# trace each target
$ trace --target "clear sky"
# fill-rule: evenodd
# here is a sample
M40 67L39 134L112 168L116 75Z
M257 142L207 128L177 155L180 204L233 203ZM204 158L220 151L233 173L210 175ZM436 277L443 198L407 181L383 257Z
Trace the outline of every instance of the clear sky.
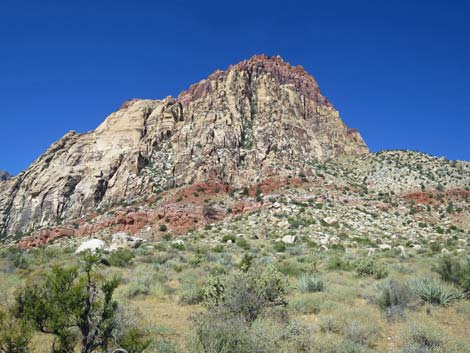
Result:
M289 62L302 65L317 79L322 91L340 112L347 125L358 129L372 151L400 148L418 150L451 159L470 159L470 1L363 0L283 1L221 1L137 1L133 0L55 1L0 0L0 168L15 174L25 168L53 142L70 130L85 132L93 129L128 98L161 98L178 93L218 68L223 69L254 54L280 55Z

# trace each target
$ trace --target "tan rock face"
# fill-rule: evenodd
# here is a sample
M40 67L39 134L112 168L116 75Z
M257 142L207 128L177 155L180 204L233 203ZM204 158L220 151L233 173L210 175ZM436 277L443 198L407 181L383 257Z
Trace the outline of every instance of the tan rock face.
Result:
M69 133L53 145L26 170L13 178L0 183L0 234L23 232L82 216L101 208L138 198L146 198L158 189L211 180L237 187L254 184L272 176L296 175L304 170L309 161L320 161L343 154L367 154L368 149L358 132L345 126L338 113L321 93L315 80L300 67L292 67L277 57L255 56L224 71L216 71L206 79L192 86L176 99L169 97L162 100L130 100L110 116L94 131L83 134Z

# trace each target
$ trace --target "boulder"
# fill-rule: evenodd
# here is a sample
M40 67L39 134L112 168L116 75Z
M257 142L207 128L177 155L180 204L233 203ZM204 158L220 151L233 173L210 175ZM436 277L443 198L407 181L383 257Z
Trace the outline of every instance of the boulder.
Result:
M283 243L288 244L294 244L296 242L297 238L296 236L287 235L283 237L282 236L281 240Z
M93 254L94 253L98 250L105 250L105 242L99 239L91 239L84 242L79 246L75 252L77 254L90 250Z
M132 236L124 232L120 232L112 235L112 239L110 247L110 250L113 251L118 249L131 248L138 248L144 241L144 239Z
M335 224L339 221L336 218L332 217L325 217L323 220L326 224L331 225Z

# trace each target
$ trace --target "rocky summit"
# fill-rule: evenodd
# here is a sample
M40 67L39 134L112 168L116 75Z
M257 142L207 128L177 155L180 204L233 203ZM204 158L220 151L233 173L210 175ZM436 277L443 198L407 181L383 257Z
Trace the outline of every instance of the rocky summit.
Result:
M162 100L134 99L126 102L93 131L82 134L71 131L55 143L26 170L0 186L0 233L5 236L35 231L92 214L98 209L106 209L114 205L147 200L158 191L202 182L220 183L224 189L248 187L272 177L281 178L299 174L312 175L311 164L345 154L354 155L368 153L368 149L357 130L348 128L341 119L338 112L322 94L315 79L300 66L292 66L280 58L258 55L229 67L226 71L217 70L207 78L193 85L176 98L168 97Z

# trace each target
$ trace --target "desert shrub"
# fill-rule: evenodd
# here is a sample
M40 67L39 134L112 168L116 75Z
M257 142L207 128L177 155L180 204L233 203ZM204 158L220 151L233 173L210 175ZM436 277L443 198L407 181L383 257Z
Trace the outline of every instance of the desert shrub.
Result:
M464 297L464 293L460 290L452 285L438 280L433 278L422 277L414 279L408 282L408 286L413 294L420 298L423 302L435 305L448 305Z
M371 257L367 257L369 258L364 258L360 260L355 263L355 267L356 273L360 276L372 276L377 279L381 279L388 276L388 271L385 266L381 264L375 259Z
M243 353L252 351L251 348L247 330L249 330L242 318L231 315L229 313L217 309L195 317L194 323L194 334L188 347L191 352L200 353L217 353L221 352L228 353Z
M378 313L367 307L352 307L343 305L330 314L320 318L319 326L323 332L328 333L341 334L347 341L366 346L373 347L380 334L381 328Z
M111 253L111 254L108 258L109 263L113 266L120 267L125 267L129 265L134 257L134 253L131 250L127 249L121 249Z
M150 352L161 353L175 353L179 352L173 343L166 339L156 339L148 348L146 351Z
M465 261L459 261L458 259L447 256L443 256L433 268L433 270L439 274L441 279L444 281L455 284L463 289L467 296L470 296L470 258L465 259Z
M239 316L234 316L219 307L213 311L197 316L194 322L195 331L190 342L189 351L197 353L241 353L254 352L273 353L296 352L308 352L312 342L311 335L307 327L296 322L285 322L276 320L272 318L259 318L251 323L248 323Z
M141 353L149 347L152 342L150 339L146 338L146 335L144 331L135 327L128 330L120 337L119 342L120 347L124 349L129 353Z
M132 298L138 296L145 296L151 294L158 297L162 297L166 293L166 289L163 283L159 279L154 271L148 266L141 266L135 270L129 283L124 286L121 291L125 297Z
M267 268L262 270L257 268L252 269L246 273L238 272L227 276L210 278L207 284L204 288L204 302L207 307L212 310L217 307L221 308L225 311L233 315L243 317L246 322L253 322L262 313L268 309L277 306L285 306L287 303L285 297L288 290L288 282L286 278L272 266L268 266Z
M439 274L442 280L451 283L458 284L460 279L461 266L460 262L456 259L449 256L442 256L433 268L433 270Z
M275 242L273 245L273 249L277 252L284 252L286 250L286 246L283 242L279 241L280 242Z
M398 264L393 264L390 266L392 270L402 274L411 274L415 272L415 271L410 265L401 263L396 263Z
M24 270L28 269L31 265L33 261L32 256L28 253L16 247L13 247L2 250L1 257L3 257L7 260L8 264L7 272L11 272L17 269L21 269Z
M191 284L187 284L189 285L184 285L181 290L181 293L179 299L179 303L183 304L190 305L200 304L204 299L204 293L202 288L198 286Z
M297 288L300 292L304 293L309 292L321 292L325 290L326 288L325 284L321 278L317 275L313 274L303 274L298 277L297 282Z
M279 262L276 264L276 268L283 274L289 276L298 276L306 271L307 269L304 264L300 263L294 259L290 258Z
M358 344L372 347L375 341L378 337L380 332L375 322L371 321L351 318L346 321L344 327L342 328L342 332L345 338L351 342Z
M436 328L422 323L412 323L406 328L402 334L404 345L401 353L436 353L445 352L446 344L445 334Z
M351 263L345 259L338 255L337 255L330 258L326 266L327 270L335 270L350 271L352 268Z
M250 328L249 333L250 342L254 350L252 352L278 353L291 352L308 352L313 342L311 333L308 327L296 321L286 322L277 321L272 318L263 318L255 321Z
M339 339L336 335L323 335L314 339L313 344L308 352L335 353L376 353L376 351L370 349L360 344L348 340L344 340Z
M250 244L245 239L241 238L237 238L236 241L237 246L245 250L249 250L250 248Z
M23 320L19 320L15 318L8 312L0 311L0 352L5 353L28 353L30 348L28 348L31 338L31 330L27 322Z
M324 296L314 294L309 294L297 296L289 301L289 308L293 310L294 312L302 314L317 314L325 308L331 308L331 302L325 300Z
M341 329L341 325L337 318L335 316L331 315L326 315L328 316L323 316L321 317L319 322L319 326L322 332L329 333L339 333Z
M238 266L243 272L248 272L248 271L252 266L254 258L254 256L247 253L245 253L242 258Z
M404 309L408 307L412 299L412 294L407 286L397 281L388 279L378 285L379 293L378 297L376 298L376 302L382 310L384 310L387 316L390 317L394 316L396 314L402 314Z
M233 243L235 243L237 238L233 235L224 235L221 241L225 243L229 241L229 240Z

